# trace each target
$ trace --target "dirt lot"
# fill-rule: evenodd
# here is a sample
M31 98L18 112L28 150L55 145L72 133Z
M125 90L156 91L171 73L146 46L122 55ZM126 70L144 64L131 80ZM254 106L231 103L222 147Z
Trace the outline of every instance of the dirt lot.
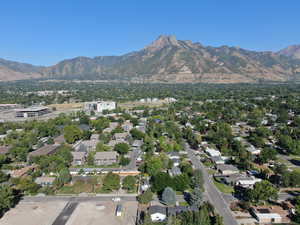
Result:
M65 104L55 104L47 105L47 108L48 106L51 110L54 106L57 110L61 111L75 109L82 109L84 104L85 103L67 103Z
M0 225L51 225L59 214L62 211L66 204L66 202L40 202L34 203L24 202L20 202L17 206L6 213L0 220Z
M115 214L116 207L117 203L109 202L97 202L99 203L91 202L85 202L79 204L66 224L67 225L97 225L101 224L108 225L130 225L135 224L135 218L137 210L137 202L133 202L119 203L123 205L124 209L122 216L118 217Z

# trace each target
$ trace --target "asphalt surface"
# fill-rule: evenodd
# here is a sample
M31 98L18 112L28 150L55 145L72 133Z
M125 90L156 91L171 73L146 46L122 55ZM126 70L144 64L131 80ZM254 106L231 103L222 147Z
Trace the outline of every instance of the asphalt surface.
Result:
M68 202L64 209L62 211L53 223L52 225L65 225L68 220L78 205L78 202Z
M22 200L22 201L27 202L42 202L57 201L76 202L78 203L83 202L89 202L108 201L112 201L112 199L116 197L121 199L121 201L136 201L136 196L134 195L107 195L103 196L24 196Z
M137 158L139 154L139 150L137 149L133 149L131 153L130 154L130 163L124 168L127 170L134 170L138 169L136 167L136 158Z
M224 225L239 225L231 212L231 211L228 204L224 199L221 193L217 189L213 183L208 173L203 165L199 159L194 153L192 149L190 148L188 144L186 144L185 148L191 161L193 165L196 169L200 169L202 171L204 180L205 194L210 203L214 206L216 210L223 218Z

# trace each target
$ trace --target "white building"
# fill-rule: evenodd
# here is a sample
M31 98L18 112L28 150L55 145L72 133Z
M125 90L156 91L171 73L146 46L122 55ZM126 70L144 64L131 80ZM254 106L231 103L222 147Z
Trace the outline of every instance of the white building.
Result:
M97 101L95 102L86 102L84 105L84 110L87 111L96 111L100 113L101 113L105 110L112 110L116 109L116 102L110 101Z
M220 151L207 147L205 150L208 155L209 153L209 156L214 157L221 156L221 155Z
M150 206L148 212L149 210L149 212L152 222L160 222L165 220L167 216L166 208L161 206L156 205L154 206Z

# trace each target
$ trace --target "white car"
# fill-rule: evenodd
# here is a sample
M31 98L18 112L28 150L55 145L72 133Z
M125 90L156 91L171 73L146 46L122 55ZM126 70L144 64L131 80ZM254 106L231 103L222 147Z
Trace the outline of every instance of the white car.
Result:
M111 201L117 202L121 201L121 198L117 197L115 197L111 199L113 200Z

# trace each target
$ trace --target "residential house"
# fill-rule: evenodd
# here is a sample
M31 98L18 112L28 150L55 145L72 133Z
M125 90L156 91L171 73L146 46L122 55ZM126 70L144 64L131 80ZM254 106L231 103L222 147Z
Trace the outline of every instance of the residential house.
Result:
M61 145L55 144L53 145L46 145L36 150L29 153L27 159L28 162L32 157L35 157L47 155L51 155L57 152L57 151L60 146Z
M180 159L180 155L179 152L176 152L175 151L167 153L168 156L171 160L176 159Z
M141 147L144 143L143 144L143 140L134 140L132 144L132 147L135 148L141 148Z
M181 161L179 160L181 159L173 158L175 159L171 159L173 163L174 168L175 167L178 167L179 166Z
M55 177L43 176L41 177L39 177L35 179L35 183L44 187L45 186L52 186L54 181L55 181L56 178Z
M99 140L94 140L94 139L92 140L86 140L81 142L80 146L80 150L83 151L88 152L95 151L96 149L96 147L99 142Z
M9 153L10 147L8 146L0 146L0 155L4 155Z
M211 157L212 162L217 165L225 164L225 160L220 156L213 156L215 157Z
M116 163L117 163L117 156L118 156L117 152L113 151L107 151L105 152L96 152L96 153L94 157L94 161L96 165L110 165Z
M117 141L126 142L128 137L129 137L129 134L125 132L123 133L116 133L113 135L113 139Z
M209 156L214 157L221 156L221 155L220 151L207 147L205 150L205 151Z
M249 176L245 177L240 177L240 178L236 180L235 185L240 186L246 188L252 188L257 182L261 182L262 180L263 179L252 177L254 176Z
M235 166L234 166L230 164L222 164L224 165L220 164L222 165L217 165L217 169L219 172L221 174L225 176L227 176L239 173L238 167L237 169Z
M226 177L221 178L221 179L225 184L235 186L233 185L239 186L245 188L252 188L257 182L261 182L261 179L256 178L253 176L249 176L244 174L236 173L238 174L233 174Z
M124 122L121 127L122 127L122 128L125 132L129 132L133 127L133 124L128 120Z
M248 145L246 148L246 150L252 154L253 155L259 155L261 152L261 150L254 147L253 145L249 144Z
M167 211L166 207L155 205L154 206L150 206L148 210L149 213L151 218L152 222L160 222L164 221L167 217Z
M172 169L168 170L169 175L172 177L179 175L183 174L182 173L179 167L177 166L173 166Z
M85 162L86 156L86 152L79 151L77 152L71 152L73 157L73 160L72 165L74 166L79 165L83 165Z
M66 142L65 141L64 135L61 135L54 138L54 143L60 145Z
M282 221L282 216L278 213L273 211L272 208L265 206L262 206L258 207L252 207L251 209L251 213L255 219L257 219L258 222L263 224L270 223L281 223Z
M136 128L136 129L144 133L146 133L146 126L144 125L139 125L134 127Z
M23 168L11 171L10 176L14 178L17 178L25 176L27 173L35 169L35 166L33 165L25 167L23 167Z
M90 140L98 141L99 139L99 134L92 134L90 138Z

